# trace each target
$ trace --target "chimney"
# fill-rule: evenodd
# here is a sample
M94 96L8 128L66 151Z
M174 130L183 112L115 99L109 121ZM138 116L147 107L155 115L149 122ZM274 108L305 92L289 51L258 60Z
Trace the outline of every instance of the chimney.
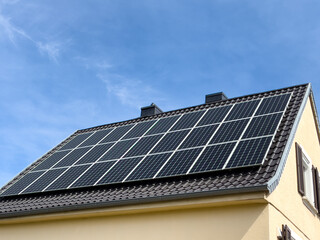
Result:
M226 100L228 99L226 95L222 92L218 92L218 93L209 94L205 96L205 101L206 105L207 103L211 103L221 101Z
M141 110L141 117L150 116L158 114L163 112L156 104L152 103L150 106L142 107Z

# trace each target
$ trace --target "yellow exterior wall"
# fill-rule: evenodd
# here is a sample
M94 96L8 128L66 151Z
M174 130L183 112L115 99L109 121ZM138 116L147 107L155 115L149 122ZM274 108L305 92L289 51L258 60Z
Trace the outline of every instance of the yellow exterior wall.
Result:
M308 239L315 240L320 239L320 224L319 217L313 214L305 205L300 194L298 193L297 180L297 172L295 142L298 142L304 149L312 160L312 164L320 169L320 149L314 117L310 101L310 99L307 103L301 119L292 145L289 154L287 161L278 186L276 188L267 198L270 203L269 209L270 221L270 236L275 235L277 228L282 226L280 224L286 224L291 228L303 239Z
M247 240L251 239L268 240L268 210L266 204L251 204L249 205L199 208L195 209L186 209L158 212L138 213L134 214L84 218L76 219L47 221L28 223L8 224L0 225L0 239L11 240L23 239L24 240L35 240L71 239L86 240L91 239L134 240L151 239L155 240L174 239L194 240L197 239L210 240L214 239L233 240L243 239Z

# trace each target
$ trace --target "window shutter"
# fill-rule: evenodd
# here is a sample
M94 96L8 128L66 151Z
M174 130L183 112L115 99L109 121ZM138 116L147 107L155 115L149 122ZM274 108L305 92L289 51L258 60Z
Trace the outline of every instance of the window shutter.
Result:
M291 232L288 226L286 225L282 225L282 240L291 240Z
M317 169L317 168L312 167L313 182L314 192L314 197L315 207L318 211L319 214L320 212L320 190L319 177L319 173Z
M297 171L298 187L298 191L303 197L305 194L304 184L303 173L303 163L302 150L298 143L296 143L296 153L297 167Z

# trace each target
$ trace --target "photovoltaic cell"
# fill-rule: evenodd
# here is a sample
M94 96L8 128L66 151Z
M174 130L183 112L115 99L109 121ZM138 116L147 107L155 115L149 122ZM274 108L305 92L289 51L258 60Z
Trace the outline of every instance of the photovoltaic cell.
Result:
M130 139L132 140L128 140L120 141L117 143L104 155L103 156L99 161L101 161L117 159L121 158L124 153L125 155L126 151L139 139Z
M142 137L130 150L125 156L126 157L136 156L143 155L147 154L152 148L159 140L162 136L163 134L159 135L157 135L146 137Z
M274 134L282 115L282 113L277 113L279 114L266 115L258 117L254 117L250 123L243 137L244 138L248 138L260 136L269 135Z
M97 163L95 164L78 179L70 188L81 187L89 186L93 186L115 163L117 161L107 161L109 162Z
M108 144L104 144L98 145L94 147L83 157L77 162L76 161L76 165L81 164L92 163L96 161L107 151L115 144L113 143L106 143Z
M71 150L65 150L67 151L56 152L49 157L37 166L33 171L40 170L48 169L52 167L55 164L61 159L68 154Z
M134 126L132 125L124 125L126 126L121 126L116 128L107 136L99 143L104 143L116 141L118 140L125 134Z
M176 122L180 115L178 116L176 116L164 118L159 120L146 134L147 135L162 133L163 133L169 130L170 127Z
M75 166L70 168L64 173L54 182L44 191L54 190L65 189L79 177L90 165L82 165L80 166Z
M240 137L249 121L249 119L244 119L242 120L229 122L223 123L210 142L210 144L226 142L236 140L238 140Z
M38 179L34 182L26 189L22 192L24 193L27 193L40 192L50 183L62 174L66 169L67 168L58 168L60 169L49 170Z
M272 139L272 137L264 137L262 138L258 138L249 140L245 140L241 141L240 142L226 167L227 168L239 167L252 165L261 164L265 155L269 145Z
M234 147L236 143L234 142L232 143L220 144L216 145L208 146L203 152L191 170L190 173L195 173L209 171L221 169L227 160Z
M16 195L18 194L35 180L39 177L44 173L44 171L41 171L37 172L31 172L26 175L21 179L1 194L2 195L8 196L9 195Z
M152 151L152 153L163 152L168 151L175 150L181 142L186 136L190 130L181 130L183 131L171 132L169 133L162 138L162 139L155 147Z
M207 112L204 116L200 121L197 126L207 125L209 124L218 123L222 121L230 109L232 105L228 105L230 106L220 107L214 108L207 111Z
M119 160L111 169L98 183L98 185L103 184L109 183L113 183L122 182L124 179L132 170L139 162L142 158L143 157L138 157L136 158L132 158Z
M113 128L108 128L110 129L102 130L96 132L83 142L80 146L80 147L85 146L95 145L96 144L103 138L113 130Z
M55 165L54 164L54 168L61 167L70 166L72 165L82 157L91 147L83 147L85 148L81 148L75 149L71 152L59 162Z
M235 104L233 108L226 119L226 121L238 119L244 118L251 117L256 109L260 101L261 100L255 100L251 101Z
M188 113L183 115L173 127L171 130L177 130L182 129L189 128L193 127L204 113L206 111L197 111L199 112L194 112Z
M270 97L263 99L261 104L258 109L256 113L256 115L268 114L269 113L284 111L290 97L290 94L286 94L278 96Z
M167 163L162 169L157 176L157 177L172 176L184 174L186 174L189 168L190 168L192 164L199 155L202 149L203 148L194 148L196 149L192 149L180 151L175 152L174 154Z
M153 177L158 171L161 167L171 155L173 153L163 153L165 154L161 154L151 155L147 156L142 162L131 174L126 180L127 181L135 180L148 179L152 179Z
M60 149L60 150L71 149L75 148L76 147L86 139L93 133L91 132L87 132L89 133L85 133L78 135L71 140Z
M132 128L123 138L124 139L126 139L138 137L142 136L155 122L155 120L152 121L144 122L139 123Z
M218 124L214 125L204 127L194 128L192 131L179 148L181 149L184 148L188 148L193 147L206 145L206 144L217 128L218 126Z

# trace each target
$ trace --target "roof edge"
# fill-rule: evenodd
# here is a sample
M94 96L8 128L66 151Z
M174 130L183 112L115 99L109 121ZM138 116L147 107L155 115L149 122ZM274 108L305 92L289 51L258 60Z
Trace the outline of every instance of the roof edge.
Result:
M312 92L311 87L311 83L308 83L304 98L302 102L299 110L296 117L291 131L284 150L280 161L279 165L275 174L267 183L267 187L269 191L269 194L273 192L279 183L282 174L291 148L294 138L304 110L307 103L309 97Z
M108 207L122 206L124 205L133 204L150 203L162 201L171 201L185 199L197 198L224 195L234 194L241 193L264 192L268 192L267 185L260 185L258 186L227 189L215 190L200 192L187 193L171 195L150 197L143 199L136 198L138 199L121 200L109 202L94 202L85 204L68 206L63 206L46 209L46 208L37 209L32 211L26 210L22 212L4 213L0 213L0 219L6 219L25 216L32 216L44 214L49 214L54 213L75 211L92 209L96 209Z

